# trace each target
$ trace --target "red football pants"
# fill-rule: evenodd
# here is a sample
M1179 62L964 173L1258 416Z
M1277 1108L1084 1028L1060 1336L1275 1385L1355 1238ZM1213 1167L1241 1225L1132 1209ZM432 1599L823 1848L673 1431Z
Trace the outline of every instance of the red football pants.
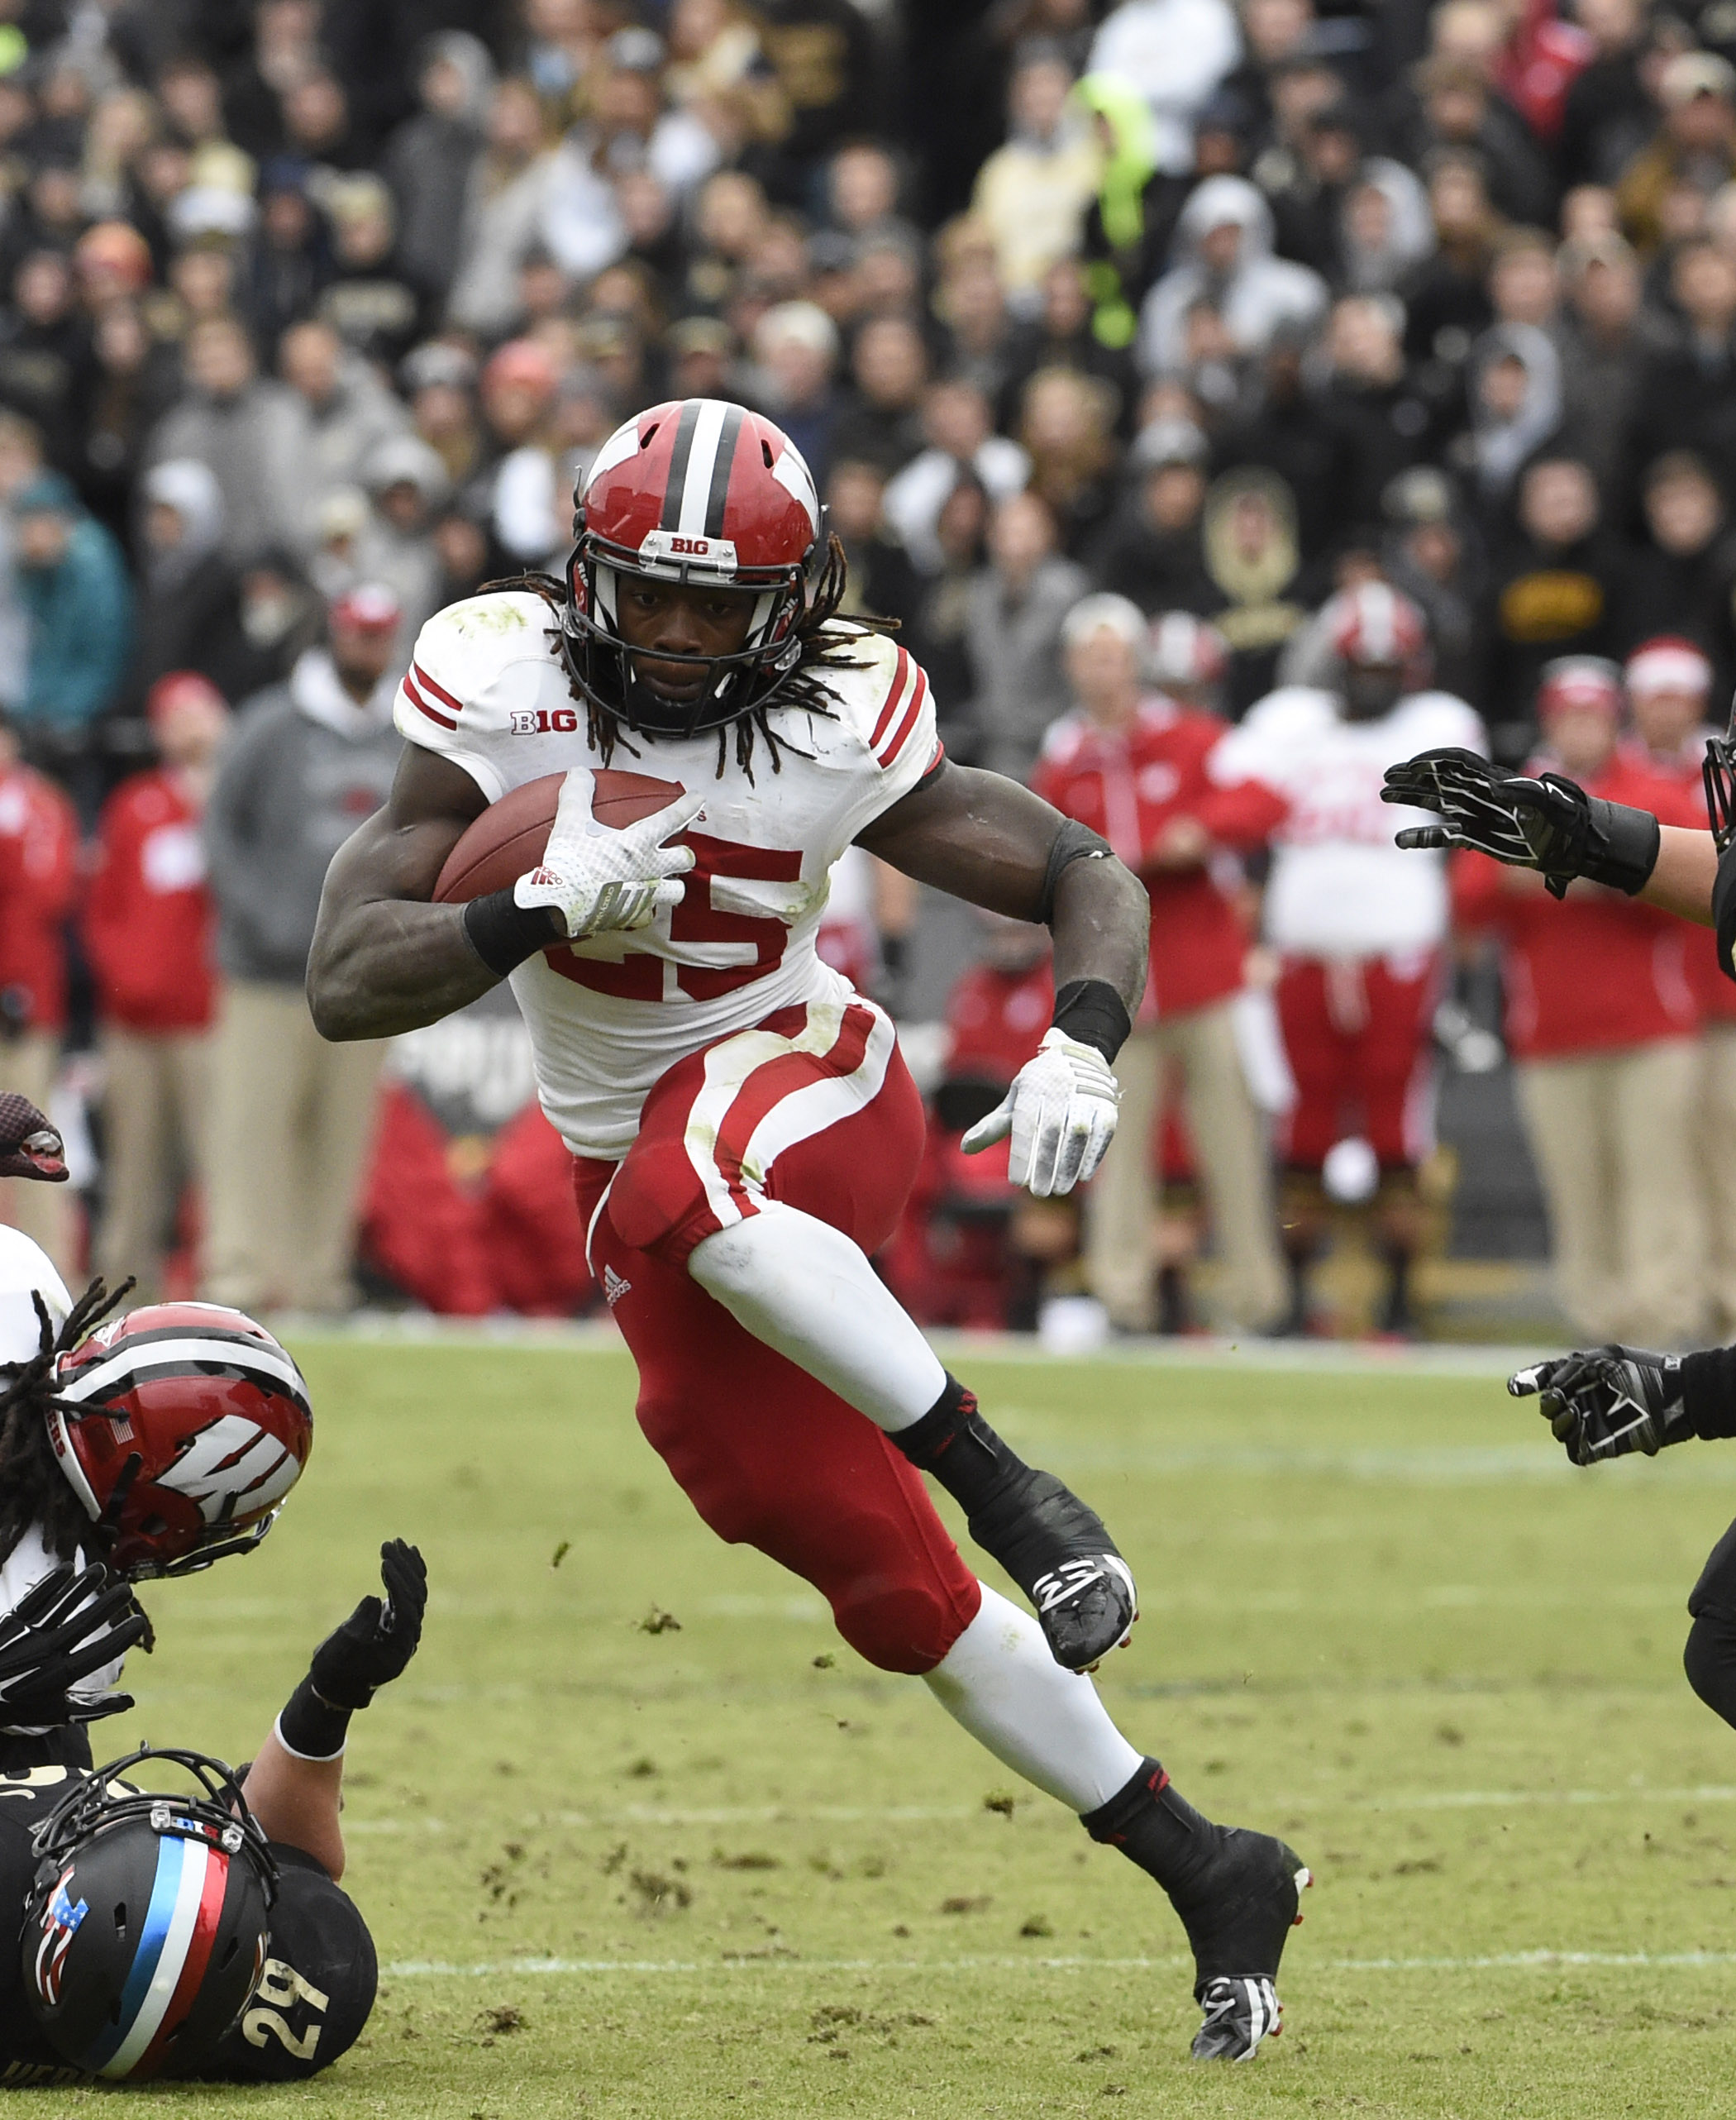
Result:
M651 1091L634 1145L619 1165L579 1158L575 1182L591 1262L639 1371L638 1422L703 1518L726 1542L751 1544L814 1585L828 1601L841 1635L870 1662L886 1670L919 1674L937 1665L977 1612L981 1592L933 1509L921 1477L867 1418L743 1328L686 1272L685 1260L703 1238L780 1201L828 1222L871 1254L892 1235L916 1175L925 1132L923 1107L884 1014L860 1000L787 1010L675 1065Z
M1357 1134L1370 1141L1382 1171L1414 1167L1432 1145L1431 1026L1438 982L1438 961L1432 953L1406 958L1287 959L1277 985L1276 1002L1298 1098L1282 1128L1282 1159L1292 1167L1317 1172L1338 1139Z

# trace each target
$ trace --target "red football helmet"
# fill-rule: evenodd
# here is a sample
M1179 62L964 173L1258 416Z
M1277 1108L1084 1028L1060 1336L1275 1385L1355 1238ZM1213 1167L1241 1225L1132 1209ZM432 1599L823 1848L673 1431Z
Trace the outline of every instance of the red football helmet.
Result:
M585 699L646 734L688 735L726 725L762 704L800 657L795 628L806 605L808 570L821 535L822 513L813 480L799 451L776 425L741 405L695 397L655 406L621 426L601 446L576 496L575 546L568 564L563 642L568 672ZM692 663L708 671L708 682L692 703L663 700L635 675L619 630L617 593L622 575L654 581L756 591L746 641L740 650L712 658L658 651L658 661Z
M1414 601L1381 580L1361 582L1334 595L1322 609L1321 618L1340 672L1338 687L1347 718L1357 721L1377 719L1390 713L1405 693L1419 689L1427 680L1429 667L1428 628L1423 612Z
M1161 690L1191 698L1209 694L1222 683L1228 670L1229 652L1223 637L1213 625L1185 611L1175 610L1161 614L1150 622L1148 676Z
M1421 609L1409 598L1382 581L1365 581L1339 593L1330 601L1328 627L1333 649L1348 668L1412 666L1425 654L1428 641L1427 624Z
M259 1543L269 1529L312 1451L312 1421L305 1382L293 1360L269 1333L241 1312L219 1306L188 1302L144 1306L98 1329L56 1363L48 1431L59 1464L91 1518L112 1528L115 1543L104 1558L131 1579L190 1573Z
M1540 721L1564 709L1587 707L1600 710L1612 720L1619 719L1624 705L1621 670L1613 661L1600 657L1586 655L1557 657L1543 666L1535 700L1535 710Z

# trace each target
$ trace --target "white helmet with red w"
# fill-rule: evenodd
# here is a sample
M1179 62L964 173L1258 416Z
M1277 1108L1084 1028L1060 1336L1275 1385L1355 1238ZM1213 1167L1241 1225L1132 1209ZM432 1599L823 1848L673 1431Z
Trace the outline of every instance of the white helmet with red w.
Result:
M588 702L647 734L689 735L734 722L762 704L801 658L796 627L806 608L808 570L821 537L822 512L814 481L799 450L775 423L738 404L696 397L655 406L621 426L600 447L576 496L575 547L569 561L562 644L570 676ZM618 596L622 580L632 579L755 594L746 641L739 650L712 657L657 652L659 663L688 662L705 668L708 680L691 702L665 700L636 676L621 634Z
M183 1575L201 1569L231 1552L250 1549L266 1535L311 1454L312 1422L306 1384L294 1361L269 1333L240 1311L222 1306L185 1301L141 1307L94 1331L56 1362L47 1425L57 1463L93 1521L104 1524L114 1541L103 1558L128 1578Z

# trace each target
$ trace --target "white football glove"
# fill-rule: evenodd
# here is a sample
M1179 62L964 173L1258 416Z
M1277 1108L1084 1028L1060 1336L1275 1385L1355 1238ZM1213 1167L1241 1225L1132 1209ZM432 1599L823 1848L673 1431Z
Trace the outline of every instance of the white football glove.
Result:
M1073 1039L1056 1027L1046 1033L1037 1054L1020 1069L999 1105L966 1134L961 1144L966 1153L978 1153L1010 1134L1009 1177L1038 1197L1065 1193L1095 1173L1115 1133L1120 1093L1114 1072L1098 1048Z
M556 913L570 940L647 927L662 908L680 903L685 887L677 878L695 865L694 850L662 843L691 822L705 805L703 794L684 794L664 809L618 831L595 821L591 814L593 776L588 768L574 768L566 774L541 863L515 882L513 900L522 908L546 907Z

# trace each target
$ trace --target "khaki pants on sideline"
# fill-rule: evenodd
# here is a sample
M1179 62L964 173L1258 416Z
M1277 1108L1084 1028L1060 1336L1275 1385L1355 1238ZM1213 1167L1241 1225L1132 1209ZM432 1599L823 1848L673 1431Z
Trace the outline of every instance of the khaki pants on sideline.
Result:
M160 1298L165 1239L172 1226L179 1185L183 1179L204 1180L203 1152L209 1106L210 1034L202 1031L150 1034L110 1025L102 1034L105 1138L105 1207L93 1247L93 1266L113 1287L130 1274L137 1278L136 1304Z
M383 1040L332 1045L318 1036L300 988L237 981L225 990L212 1051L212 1105L206 1145L208 1214L203 1290L208 1298L250 1311L280 1306L327 1313L348 1310L355 1300L351 1278L356 1207L374 1115L376 1081L385 1048Z
M1522 1062L1518 1070L1518 1096L1548 1202L1558 1300L1574 1330L1591 1344L1614 1340L1681 1345L1694 1343L1703 1325L1705 1235L1694 1141L1695 1104L1702 1062L1697 1042L1681 1039L1610 1054Z
M41 1246L69 1285L77 1280L77 1220L69 1184L18 1179L0 1180L0 1220L20 1230ZM46 1114L59 1069L59 1039L51 1032L31 1030L0 1048L0 1090L20 1093Z
M1136 1028L1114 1063L1123 1093L1117 1138L1085 1197L1086 1267L1090 1286L1118 1325L1142 1331L1152 1325L1153 1214L1158 1202L1149 1156L1161 1113L1165 1062L1174 1058L1182 1072L1189 1121L1223 1274L1220 1285L1226 1324L1249 1329L1270 1322L1283 1311L1285 1296L1264 1125L1248 1091L1234 1035L1232 1007L1228 1001Z
M1722 1339L1736 1330L1736 1021L1712 1021L1705 1027L1700 1043L1700 1070L1694 1144L1706 1219L1706 1268L1714 1331Z

